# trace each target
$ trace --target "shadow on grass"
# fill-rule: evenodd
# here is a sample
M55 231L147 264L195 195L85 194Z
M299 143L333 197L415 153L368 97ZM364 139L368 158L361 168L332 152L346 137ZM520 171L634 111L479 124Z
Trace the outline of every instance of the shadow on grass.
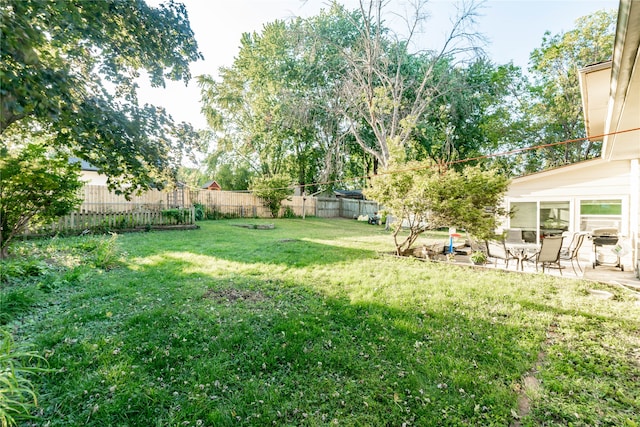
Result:
M101 288L48 322L35 338L51 353L49 363L59 373L43 378L39 385L48 397L40 420L57 426L87 420L96 425L144 425L151 419L158 425L175 425L202 419L202 425L320 425L336 420L345 425L461 425L508 424L516 401L514 386L535 359L535 347L519 338L529 332L504 324L491 323L454 312L451 306L432 307L430 312L412 307L392 308L379 303L352 303L346 298L324 296L308 284L232 274L212 280L200 274L181 274L159 284L149 268L136 272L120 272L121 282L102 283ZM66 330L65 334L47 335L58 328ZM63 328L73 322L76 328Z
M504 305L505 315L494 320L481 310L492 306L451 297L430 301L427 295L391 308L381 296L374 301L353 303L350 298L324 294L320 285L298 275L254 269L241 270L243 265L308 266L371 258L371 251L293 239L289 230L229 230L217 226L203 232L181 232L179 240L171 231L127 239L133 256L150 260L95 277L60 307L42 304L39 322L29 324L27 334L45 350L52 368L60 370L36 381L45 398L39 422L52 425L149 425L151 419L154 425L326 425L335 420L344 425L510 425L522 376L534 366L544 339L549 313L570 314L550 306L517 300L520 309ZM578 408L580 415L607 402L568 397L564 407ZM205 272L195 267L220 258L232 263ZM554 415L559 424L569 424L574 413ZM450 278L436 284L441 287L454 286ZM544 421L544 412L531 424ZM496 303L510 297L495 296ZM587 370L578 380L590 377ZM625 370L624 355L618 355ZM308 245L314 253L304 253Z

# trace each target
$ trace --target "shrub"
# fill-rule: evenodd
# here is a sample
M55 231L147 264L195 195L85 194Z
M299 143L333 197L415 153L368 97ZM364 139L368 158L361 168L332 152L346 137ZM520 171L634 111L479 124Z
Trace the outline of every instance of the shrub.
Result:
M53 157L49 156L45 147L37 144L29 144L16 153L2 148L0 160L0 174L2 181L0 188L0 258L7 258L9 245L15 236L23 232L28 226L45 225L70 212L81 202L78 191L84 185L79 180L79 165L70 165L66 156L60 155Z
M476 264L480 265L486 263L487 259L487 257L485 253L481 251L475 251L471 254L470 258L473 263Z
M286 218L296 218L297 216L294 212L292 208L290 206L286 206L283 213L283 217Z
M286 199L294 193L290 185L291 181L287 175L281 174L280 175L255 177L252 181L250 188L256 196L262 199L264 206L268 207L273 218L278 217L282 201Z
M196 203L192 206L194 206L195 218L193 218L197 221L200 221L205 219L205 206L202 204Z
M190 215L190 211L186 209L166 209L161 212L163 217L166 218L173 219L176 224L182 224L188 222L189 217Z

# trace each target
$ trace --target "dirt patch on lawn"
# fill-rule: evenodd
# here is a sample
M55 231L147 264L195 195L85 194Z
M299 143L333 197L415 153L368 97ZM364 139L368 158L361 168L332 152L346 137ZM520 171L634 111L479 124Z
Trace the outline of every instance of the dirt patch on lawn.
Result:
M218 302L227 304L241 302L258 302L267 300L267 296L261 292L257 291L234 289L208 289L203 296L204 299L210 299Z
M533 368L524 375L521 382L518 386L517 393L518 393L517 412L512 410L512 415L514 416L514 420L509 427L520 427L522 424L521 419L529 414L531 410L531 399L539 396L541 385L540 381L537 376L542 368L546 357L546 348L550 346L558 337L556 322L550 324L547 330L547 337L540 352L538 354L536 362Z

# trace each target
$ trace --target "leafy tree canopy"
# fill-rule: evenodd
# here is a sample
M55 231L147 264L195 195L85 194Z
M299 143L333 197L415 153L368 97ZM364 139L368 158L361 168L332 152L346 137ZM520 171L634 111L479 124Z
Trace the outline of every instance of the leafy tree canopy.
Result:
M367 197L380 203L388 213L394 217L393 232L397 255L402 255L407 252L424 231L453 226L463 229L480 238L490 235L496 227L498 218L505 213L500 207L509 182L505 176L494 171L483 170L478 166L467 166L460 172L450 168L444 172L431 161L410 161L401 166L395 164L387 171L373 178L371 188L364 191ZM405 226L409 232L406 236L399 234Z
M9 152L8 148L0 148L0 218L0 258L5 258L8 254L9 245L13 238L30 226L44 225L53 221L60 216L67 214L82 201L77 192L84 185L79 179L79 164L71 165L66 156L52 156L43 145L34 143L27 145L20 150Z
M176 125L163 110L149 105L138 106L135 81L142 72L147 73L153 86L163 86L166 79L189 81L189 63L201 58L189 22L185 7L179 3L170 2L156 8L150 7L141 0L122 1L116 0L87 1L5 0L0 4L1 50L0 73L0 132L46 131L53 136L51 145L68 150L98 167L109 176L111 187L127 184L128 191L162 183L168 170L176 170L183 149L197 137L189 124Z
M535 81L530 90L532 102L525 111L532 123L530 134L536 137L535 144L550 143L583 137L585 133L581 97L577 70L588 65L608 60L612 58L617 11L601 11L579 18L574 29L554 35L548 32L544 35L541 46L533 51L530 56L530 70ZM564 145L545 149L533 162L531 169L546 168L579 161L599 155L599 147L592 142L588 141L581 144Z

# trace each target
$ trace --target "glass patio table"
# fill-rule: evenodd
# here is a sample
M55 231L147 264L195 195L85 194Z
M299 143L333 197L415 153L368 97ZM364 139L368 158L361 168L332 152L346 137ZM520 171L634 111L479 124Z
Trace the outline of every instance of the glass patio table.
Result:
M517 259L517 267L523 272L523 262L533 258L539 253L540 245L533 243L511 243L507 242L505 245L507 250L511 255Z

